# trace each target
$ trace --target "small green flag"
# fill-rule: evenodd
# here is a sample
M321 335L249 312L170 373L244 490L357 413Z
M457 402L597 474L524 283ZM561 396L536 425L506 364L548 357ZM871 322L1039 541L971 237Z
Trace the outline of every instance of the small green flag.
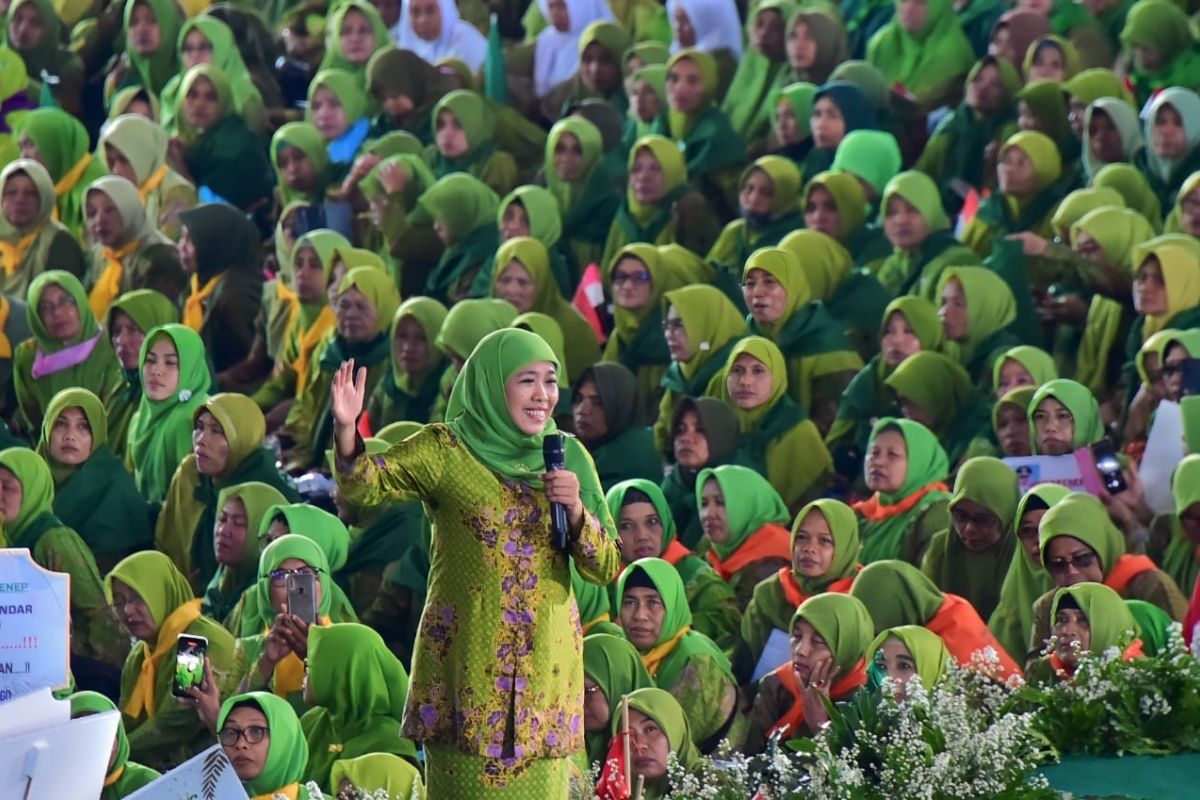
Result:
M484 91L486 97L498 103L508 104L508 92L506 70L497 14L492 12L489 19L488 51L484 69Z

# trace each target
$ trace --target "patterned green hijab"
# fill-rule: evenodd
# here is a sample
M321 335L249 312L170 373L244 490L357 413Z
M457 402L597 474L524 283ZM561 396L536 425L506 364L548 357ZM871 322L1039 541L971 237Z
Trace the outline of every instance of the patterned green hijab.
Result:
M867 656L868 665L873 665L883 644L892 638L899 640L912 656L918 677L926 690L931 689L944 674L951 656L941 637L925 628L917 625L902 625L882 631L871 644Z
M625 497L632 489L646 494L658 515L663 529L660 553L664 552L669 544L676 538L677 532L676 525L663 492L659 486L651 481L639 478L622 481L612 486L605 496L605 503L613 520L619 519L620 513L625 504Z
M1084 543L1097 554L1103 574L1107 576L1125 551L1124 537L1111 521L1104 506L1098 498L1081 492L1072 492L1054 505L1042 519L1039 525L1039 545L1044 563L1048 543L1059 536L1073 537Z
M309 753L305 735L295 711L288 701L271 693L259 691L235 695L225 700L221 707L217 723L218 731L222 729L231 712L239 706L252 706L261 711L267 720L269 731L269 742L267 756L261 772L256 778L242 782L246 792L252 796L266 796L300 781L304 776Z
M843 502L832 499L819 499L804 506L796 516L791 532L790 549L794 553L796 535L805 519L812 513L819 513L824 517L834 539L834 554L828 571L815 579L797 574L793 566L792 574L806 593L812 595L818 593L831 583L854 574L858 561L860 545L858 520L853 510Z
M50 527L42 517L47 514L50 522L57 522L52 513L54 486L50 469L44 460L32 450L22 447L13 447L0 451L0 467L12 472L22 486L23 496L16 518L11 522L5 522L4 529L10 546L33 548L38 537Z
M721 559L727 559L753 534L768 523L786 525L791 517L778 493L759 472L736 464L703 469L696 479L696 500L698 509L702 504L701 495L709 480L715 480L723 496L727 517L728 539L721 543L713 542L713 548Z
M1104 437L1105 433L1099 410L1098 402L1089 389L1074 381L1067 379L1055 379L1041 386L1035 393L1029 406L1028 415L1033 452L1038 453L1034 418L1040 404L1048 397L1052 397L1066 407L1074 419L1074 433L1071 448L1077 449L1093 443Z
M833 662L843 674L850 672L865 656L874 636L872 619L864 603L852 595L836 593L824 593L809 598L800 605L792 616L789 631L802 619L809 623L826 642L831 652Z
M945 596L927 575L909 563L897 560L884 560L867 565L857 576L851 588L850 595L860 600L869 612L876 632L905 625L924 626L938 612L945 600Z
M130 424L128 443L130 458L136 467L135 478L139 491L152 502L163 498L176 468L192 447L193 418L196 410L207 400L211 377L203 342L197 332L182 324L167 324L150 329L144 339L139 360L139 371L144 368L147 354L155 341L164 337L170 338L178 354L179 364L179 383L174 395L156 402L143 393Z
M155 52L147 56L136 54L126 43L126 54L132 67L139 77L141 85L155 95L159 95L171 78L179 72L180 66L177 55L177 43L183 20L182 10L171 0L137 0L126 4L124 10L124 23L126 42L134 11L137 6L143 4L150 8L160 30L160 43Z
M1126 646L1131 638L1138 638L1139 627L1121 595L1110 587L1099 583L1085 582L1059 589L1055 594L1051 609L1050 619L1053 626L1060 605L1067 596L1071 597L1086 617L1090 628L1090 641L1088 652L1098 656L1110 648Z

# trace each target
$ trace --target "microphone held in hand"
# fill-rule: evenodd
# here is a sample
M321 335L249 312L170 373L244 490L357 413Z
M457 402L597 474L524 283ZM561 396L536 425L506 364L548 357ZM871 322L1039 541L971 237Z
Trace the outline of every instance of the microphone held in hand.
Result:
M560 552L567 553L569 546L569 524L567 507L562 504L551 502L552 542L553 547ZM563 437L560 433L544 435L543 442L543 454L546 472L563 469L565 462Z

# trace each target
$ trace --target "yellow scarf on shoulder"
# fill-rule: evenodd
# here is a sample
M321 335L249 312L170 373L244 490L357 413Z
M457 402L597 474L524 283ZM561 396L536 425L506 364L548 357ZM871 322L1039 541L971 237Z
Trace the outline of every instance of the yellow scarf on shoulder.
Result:
M154 716L156 708L155 691L157 667L165 656L175 651L177 637L201 616L201 599L197 598L182 605L173 611L162 623L159 627L156 644L153 650L144 655L139 674L128 702L122 711L134 719L139 718L144 710L147 718ZM148 649L144 642L143 647Z
M297 800L300 786L298 782L293 783L275 790L250 798L250 800Z
M300 334L297 342L298 356L292 363L292 368L297 377L296 388L296 397L300 397L303 393L307 371L312 354L327 332L333 329L336 324L335 314L327 304L307 330Z
M646 653L641 655L642 660L651 677L656 677L662 664L684 636L691 630L690 626L684 626L669 640L653 648Z
M13 243L0 241L0 266L3 270L5 277L10 276L18 270L28 251L44 228L45 222L30 233Z
M138 189L139 195L144 206L146 203L148 196L160 186L167 175L169 170L167 165L163 163Z
M275 665L273 694L286 699L288 694L302 690L305 671L304 664L295 652L291 652ZM322 627L326 627L332 624L329 616L321 616L316 624Z
M203 325L205 312L204 303L216 290L226 273L222 272L210 279L203 288L199 288L198 277L193 275L190 282L191 292L186 300L181 323L199 333Z
M56 197L60 197L74 189L76 185L89 165L92 157L90 153L85 152L78 162L54 185L54 192Z
M111 304L119 297L124 270L123 259L133 254L138 248L141 239L136 239L117 249L103 247L102 254L106 262L105 268L89 294L89 304L96 318L103 320Z

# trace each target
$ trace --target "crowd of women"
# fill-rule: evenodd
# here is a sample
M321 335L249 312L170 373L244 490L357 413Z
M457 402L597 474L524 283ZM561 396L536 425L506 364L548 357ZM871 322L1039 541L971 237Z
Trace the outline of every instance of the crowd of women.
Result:
M727 745L748 754L821 730L829 700L935 682L947 667L990 652L996 679L1071 680L1082 657L1116 647L1127 658L1155 658L1176 621L1189 641L1200 611L1200 278L1200 44L1195 4L1170 0L843 0L491 0L292 0L255 4L179 0L0 0L0 545L29 549L39 565L71 575L73 714L122 711L102 800L117 800L219 740L251 797L380 797L558 797L591 793L585 776L625 731L647 799L670 792L667 767ZM1003 457L1071 455L1108 439L1119 453L1121 479L1092 493L1022 483ZM1139 473L1155 423L1168 417L1185 441L1167 443L1173 511L1148 501ZM206 680L182 699L171 696L177 635L207 637ZM317 614L311 623L287 610L289 576L316 575ZM568 430L567 477L542 474L541 435ZM550 498L569 508L571 559L544 537Z

